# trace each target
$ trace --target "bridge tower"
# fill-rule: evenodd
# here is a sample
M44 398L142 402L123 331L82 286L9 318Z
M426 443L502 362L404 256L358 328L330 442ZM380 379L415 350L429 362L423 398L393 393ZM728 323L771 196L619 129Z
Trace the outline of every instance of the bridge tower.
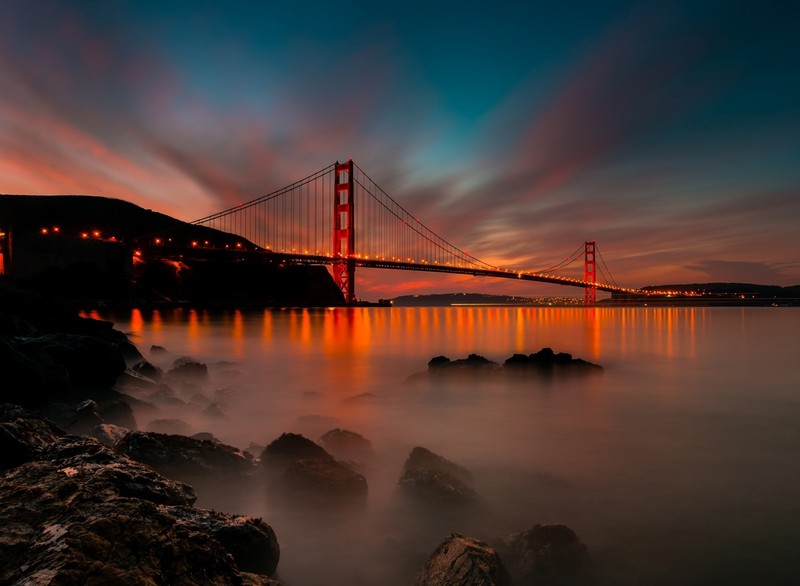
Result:
M335 167L334 191L333 236L333 252L334 260L332 266L334 281L342 292L347 304L355 303L355 279L354 194L353 159L341 164L337 161Z
M587 306L593 306L596 302L596 291L595 252L595 241L585 241L584 269L584 281L588 283L592 283L592 286L586 286L584 289L584 304Z

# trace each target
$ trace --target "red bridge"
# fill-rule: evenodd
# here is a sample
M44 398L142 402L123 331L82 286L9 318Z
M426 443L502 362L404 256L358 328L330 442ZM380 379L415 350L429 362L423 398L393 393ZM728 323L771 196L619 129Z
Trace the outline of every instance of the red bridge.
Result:
M666 293L627 288L616 284L594 241L585 241L562 261L545 269L535 270L494 266L474 257L430 230L368 177L358 165L350 160L344 163L335 163L293 184L248 202L197 220L193 223L240 236L247 242L223 253L268 255L281 261L331 265L334 279L348 304L356 302L355 273L357 267L453 273L544 282L583 288L585 304L595 304L597 291L653 295ZM583 265L582 275L569 276L564 270L575 263ZM191 247L213 249L215 245L205 242L192 242ZM164 248L173 248L158 240Z

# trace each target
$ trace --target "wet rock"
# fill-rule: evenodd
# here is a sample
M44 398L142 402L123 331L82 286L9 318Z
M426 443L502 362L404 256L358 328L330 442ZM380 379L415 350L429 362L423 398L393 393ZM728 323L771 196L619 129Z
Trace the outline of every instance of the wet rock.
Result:
M8 404L1 404L0 409L0 470L12 468L34 459L51 444L66 433L42 415L29 412L16 405Z
M90 436L94 428L104 422L98 412L99 408L96 402L92 400L86 400L75 407L68 420L65 425L65 430L69 433L76 435L81 435Z
M362 461L370 459L374 453L372 443L361 435L352 431L337 428L329 431L321 436L319 442L321 446L338 458L346 460Z
M222 419L226 417L225 413L224 413L218 403L212 402L200 412L205 417L216 419Z
M159 345L151 345L150 349L150 353L154 355L163 355L168 353L168 351L163 347Z
M208 432L199 432L190 436L192 439L204 441L210 441L219 443L219 441L212 433Z
M449 538L442 542L428 560L416 579L415 586L511 586L511 581L499 555L492 547L480 541L454 533Z
M127 400L112 400L99 403L98 415L102 418L103 422L112 424L132 430L136 430L138 428L135 416L132 408L130 404Z
M118 443L118 442L132 430L112 424L103 423L94 428L91 436L102 444L108 447L112 447Z
M424 468L418 468L403 474L397 483L400 493L418 503L433 507L446 509L461 508L476 508L481 507L485 504L482 498L471 488L458 479L445 472Z
M403 474L418 468L428 468L445 472L465 483L471 483L473 479L472 473L465 468L421 446L414 447L404 465Z
M339 504L365 502L367 495L367 482L364 476L352 470L341 463L331 460L297 460L288 465L281 476L273 483L273 491L280 496L290 500L295 503L310 504Z
M466 483L471 481L471 473L462 467L424 448L418 447L411 452L404 466L403 472L398 482L399 493L414 502L441 510L484 507L485 501Z
M149 422L146 430L154 433L188 436L192 433L192 429L190 425L178 419L156 419Z
M511 574L517 584L533 584L545 586L583 586L592 583L587 548L569 527L559 524L541 525L537 524L530 530L511 534L498 543L498 549L506 563Z
M69 375L67 369L62 365L56 363L47 355L34 347L23 347L17 340L12 338L0 337L0 370L4 374L3 399L21 403L30 404L44 398L55 395L69 386Z
M191 507L176 507L170 510L170 514L179 520L179 523L194 531L213 535L233 557L239 570L262 575L272 575L277 567L280 555L280 548L275 534L272 528L260 518L246 517L208 511Z
M498 364L480 355L472 353L465 359L452 360L443 356L438 356L431 359L428 364L430 374L453 373L480 373L488 371L494 371L500 368Z
M229 482L251 476L254 470L252 457L231 446L213 441L195 439L181 435L155 433L151 432L130 432L114 447L118 452L155 469L166 477L189 482L212 480Z
M63 333L50 333L39 336L18 339L18 346L24 352L34 352L46 356L49 361L63 367L67 371L70 384L74 385L101 386L113 386L115 379L126 370L125 358L119 348L109 341L93 336Z
M195 494L189 486L163 478L151 469L122 456L92 440L67 436L59 438L33 460L20 465L0 477L0 524L4 529L2 538L3 554L0 558L0 583L29 584L214 584L271 583L263 574L274 569L278 551L273 531L260 520L191 509ZM243 576L237 564L239 559L250 572L260 572ZM258 560L253 560L253 552L260 552Z
M188 381L191 382L205 382L208 378L208 369L206 364L194 360L188 357L180 357L173 362L173 366L165 375L168 379Z
M526 356L523 354L515 354L506 360L504 364L504 369L515 372L526 371L535 371L548 372L556 370L593 371L602 370L602 367L598 365L579 358L573 358L571 354L567 353L555 353L550 347L545 347L539 351Z
M311 440L299 434L285 433L270 443L263 451L260 458L262 465L274 469L283 469L293 462L303 460L335 461L334 457L323 448Z
M163 371L158 367L145 360L143 360L133 365L130 369L135 373L153 381L159 381L163 375Z

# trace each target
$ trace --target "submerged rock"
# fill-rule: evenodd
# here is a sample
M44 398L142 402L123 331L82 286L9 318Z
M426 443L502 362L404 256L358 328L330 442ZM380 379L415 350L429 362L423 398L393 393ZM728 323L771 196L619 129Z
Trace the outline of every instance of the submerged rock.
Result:
M568 373L586 373L603 371L601 366L578 358L574 358L568 353L556 353L550 348L546 347L537 352L528 355L522 354L515 354L505 360L502 366L477 354L471 354L465 359L452 360L444 356L435 356L428 363L428 371L411 375L408 380L417 381L443 376L474 376L487 377L491 380L494 376L513 375Z
M273 484L272 489L276 494L297 504L315 504L328 505L365 502L367 495L367 482L364 476L352 470L343 464L332 460L297 460L289 465Z
M454 533L440 544L428 560L415 581L415 586L511 586L511 581L499 555L492 547L483 542Z
M262 465L274 469L283 469L293 462L301 460L335 461L334 457L323 448L311 440L299 434L285 433L267 445L261 455Z
M557 524L541 525L537 524L532 529L506 536L498 545L498 549L506 562L510 572L517 584L535 584L545 586L583 586L591 583L588 552L586 547L568 526Z
M352 431L336 428L327 432L320 437L319 441L322 446L339 458L347 460L363 461L372 457L374 453L372 443L361 435Z
M598 365L579 358L573 358L571 354L561 352L556 354L550 347L545 347L539 351L526 356L523 354L515 354L506 360L504 364L504 369L512 371L533 371L535 370L549 372L555 370L564 370L591 371L602 370L602 367Z
M402 474L398 482L398 489L401 494L417 503L443 510L481 507L486 503L468 484L472 479L471 473L462 467L422 447L417 447L412 450L404 466Z

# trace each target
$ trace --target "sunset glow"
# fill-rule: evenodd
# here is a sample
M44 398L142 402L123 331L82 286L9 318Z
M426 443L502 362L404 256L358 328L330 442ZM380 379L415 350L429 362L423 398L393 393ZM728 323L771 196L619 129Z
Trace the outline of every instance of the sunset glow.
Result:
M480 259L499 266L547 267L585 240L597 240L618 281L628 286L725 281L792 285L800 283L800 259L796 218L800 216L800 86L796 61L798 37L787 14L745 2L586 2L569 8L530 3L507 4L488 11L482 3L428 6L399 9L372 5L263 6L251 3L139 3L112 6L105 3L23 2L11 0L0 20L0 194L88 194L119 198L189 221L271 192L329 164L352 156L383 188L433 230ZM560 293L550 285L387 271L358 272L358 293L366 298L459 290L515 294Z

